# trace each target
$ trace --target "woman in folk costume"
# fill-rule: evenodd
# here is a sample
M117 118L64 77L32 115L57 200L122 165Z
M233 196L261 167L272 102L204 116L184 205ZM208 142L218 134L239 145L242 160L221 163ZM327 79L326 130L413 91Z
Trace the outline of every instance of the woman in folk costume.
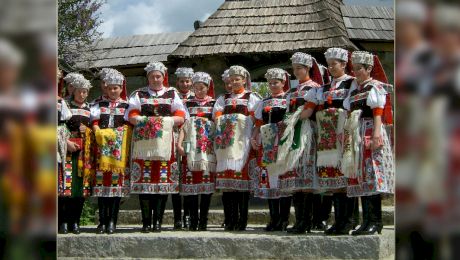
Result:
M192 77L194 73L193 68L181 67L176 70L175 74L177 78L176 82L177 92L179 96L185 105L186 101L194 98L194 94L192 90ZM182 218L183 224L181 220L182 199L180 193L171 195L173 208L174 218L174 230L178 230L182 229L182 223L184 228L189 228L189 210L187 202L183 204L184 210L183 220ZM181 168L181 156L177 154L177 150L175 155L177 159L177 168L179 176L179 180L182 175ZM174 137L177 147L179 136L180 126L176 126L174 129ZM181 186L181 181L179 181L179 186Z
M331 235L346 235L358 223L353 223L353 215L357 201L353 198L348 198L346 194L347 183L348 179L342 172L340 166L344 126L347 112L343 107L343 101L347 96L351 87L356 85L355 78L345 73L346 68L350 68L351 64L347 50L339 48L329 48L325 53L326 60L328 65L329 71L332 77L332 82L324 85L318 93L321 105L319 110L316 114L316 119L318 127L317 166L317 171L319 182L319 187L322 191L333 192L333 197L335 220L333 226L326 230L324 234Z
M62 98L60 96L62 92L63 85L62 78L62 72L58 70L58 78L59 82L58 87L57 108L58 124L57 128L58 146L57 152L58 172L58 176L63 176L66 157L68 149L72 153L76 151L74 144L69 142L70 133L65 123L72 117L72 113L68 107L67 102ZM58 201L59 208L58 213L58 221L59 233L66 233L68 232L66 215L64 211L61 207L64 201L64 197L59 196ZM61 185L59 185L59 192L61 192ZM64 227L61 223L66 223Z
M97 160L96 173L92 181L92 195L98 198L99 218L99 224L96 231L99 235L105 232L109 234L113 234L116 228L117 219L121 198L129 195L129 174L127 170L129 159L129 154L131 134L131 130L128 122L123 118L128 106L126 99L126 88L124 76L116 70L112 70L106 74L103 80L107 85L107 98L103 99L96 103L91 107L91 121L96 138L97 148Z
M80 234L79 223L85 199L89 196L91 191L90 186L90 180L93 169L93 157L91 148L92 142L92 132L89 127L90 123L90 108L86 100L90 88L92 87L89 81L82 76L78 76L74 80L70 82L74 88L69 104L69 108L72 115L66 122L67 127L70 132L70 137L67 143L67 155L65 159L64 172L58 178L60 200L59 211L62 211L63 220L59 229L60 233L65 233L69 230L76 234Z
M191 78L194 73L193 69L191 68L184 67L180 67L176 70L175 74L177 78L176 84L178 93L180 98L185 101L189 99L193 99L194 97L194 93L192 89L192 80Z
M174 153L173 127L184 123L186 111L182 102L174 89L166 87L168 78L167 69L162 62L154 62L148 64L144 69L147 74L149 85L134 92L129 99L129 107L125 115L125 119L135 126L133 133L131 157L131 193L139 195L143 223L142 232L156 231L160 232L163 215L168 194L174 194L179 192L178 175L172 168L172 164L175 160Z
M256 169L258 179L254 181L255 187L254 196L268 200L270 215L270 220L265 229L267 231L285 231L288 225L291 203L290 193L282 192L279 188L279 180L278 176L271 176L265 164L276 161L277 143L279 139L278 123L282 121L287 109L286 93L290 90L289 74L282 69L276 68L268 70L265 76L269 84L271 96L260 101L255 112L256 126L251 140L253 147L257 152L257 165Z
M91 106L99 102L100 101L109 99L108 98L108 86L106 81L104 80L109 73L112 73L117 72L117 71L111 68L102 68L100 72L99 73L100 83L101 95L95 99L90 102L90 104Z
M186 105L190 114L190 118L181 130L178 145L179 153L184 156L182 162L181 195L185 196L184 203L190 208L190 230L194 231L199 230L204 232L207 228L208 213L212 194L215 192L215 180L214 180L216 161L213 144L215 126L212 120L212 111L215 103L214 96L214 86L213 81L210 75L204 72L195 72L192 78L193 88L195 94L195 98L186 101ZM201 194L200 204L199 207L200 211L198 216L198 198ZM181 144L186 144L186 148Z
M363 210L363 222L359 229L352 232L353 235L363 235L380 233L383 226L382 219L381 193L394 193L394 160L391 145L384 124L392 124L391 100L389 92L392 92L392 86L387 84L387 79L378 57L367 52L355 51L352 55L353 68L358 85L351 88L347 98L344 102L344 106L351 112L345 126L345 146L343 150L342 171L349 175L347 195L351 197L360 196Z
M227 202L228 200L228 195L231 193L227 192L223 192L225 193L222 193L222 201L224 213L224 222L222 223L222 227L224 227L229 224L228 223L229 217L228 217L230 210L228 207L229 203ZM229 69L226 69L221 76L224 84L224 88L226 93L232 93L232 87L230 82Z
M84 76L80 74L75 72L70 72L72 73L68 73L63 79L66 84L64 96L64 99L69 103L72 97L73 90L75 89L75 88L72 83L75 79L84 79Z
M299 85L291 89L286 97L288 104L287 114L288 116L288 123L292 128L292 134L291 141L294 145L291 153L287 154L285 173L280 176L280 189L285 192L293 193L293 200L295 211L296 221L293 227L286 231L299 234L311 231L312 225L312 210L313 196L312 192L317 189L317 184L315 172L315 151L316 147L314 138L315 126L313 121L315 108L318 103L316 96L316 91L322 82L321 74L316 60L309 55L301 52L297 52L291 57L293 70L294 74L299 81Z
M214 144L217 161L216 170L216 189L221 189L225 193L229 192L228 196L227 207L229 210L229 216L228 225L224 228L227 230L245 230L247 225L249 193L252 185L249 174L249 165L251 148L250 143L253 127L253 118L255 109L257 104L261 99L258 95L250 91L251 82L249 72L244 68L240 66L232 66L229 70L229 74L232 86L232 93L227 93L217 99L213 112L216 125L216 136L214 140Z

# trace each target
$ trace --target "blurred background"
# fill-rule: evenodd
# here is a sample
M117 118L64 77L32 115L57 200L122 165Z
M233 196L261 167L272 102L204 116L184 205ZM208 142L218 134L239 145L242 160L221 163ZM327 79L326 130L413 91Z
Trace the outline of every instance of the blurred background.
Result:
M397 175L396 210L396 258L401 259L460 259L460 95L460 11L458 1L395 1L396 19L396 75L395 79L396 91L396 171Z
M56 223L55 219L56 189L55 167L56 153L56 72L57 64L56 17L56 0L0 0L0 259L54 259L56 255Z
M423 1L395 0L396 20L395 82L396 96L396 147L397 169L396 216L396 259L460 259L460 9L458 1ZM48 0L0 0L0 259L56 258L56 226L55 222L56 184L55 172L56 162L56 134L55 126L57 54L57 2ZM90 9L98 6L85 6Z

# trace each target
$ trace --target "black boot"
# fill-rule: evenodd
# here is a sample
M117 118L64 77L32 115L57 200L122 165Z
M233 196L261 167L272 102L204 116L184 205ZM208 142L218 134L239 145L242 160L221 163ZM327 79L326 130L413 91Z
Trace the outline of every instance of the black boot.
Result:
M120 201L121 198L117 197L113 197L115 198L110 198L109 205L109 212L107 228L107 232L108 234L112 234L115 232L116 228L115 221L118 214Z
M246 230L248 220L249 192L238 192L240 193L238 205L239 215L238 226L238 230L240 231L242 231Z
M162 230L161 228L167 200L168 196L169 195L164 195L156 194L155 197L153 205L154 210L153 219L152 231L155 232L161 232Z
M303 217L304 221L304 231L302 232L303 234L306 230L307 233L311 233L312 226L313 226L312 222L313 216L313 202L314 194L312 193L307 193L305 194L304 211Z
M105 232L106 226L106 220L107 210L105 200L107 198L102 197L98 197L98 206L99 214L98 212L99 218L99 224L96 229L96 233L98 234L102 234Z
M141 209L142 223L143 224L141 232L144 233L148 233L150 229L152 222L152 214L151 199L152 201L151 195L144 194L140 194L139 196L139 200Z
M76 198L73 198L73 204L72 206L73 210L72 215L73 219L71 228L73 233L76 234L80 234L80 228L79 224L80 220L84 205L85 199L86 198L80 197Z
M228 225L228 221L229 217L228 218L229 213L228 202L227 203L228 199L227 200L228 193L226 192L222 192L222 196L221 196L223 208L224 214L224 220L221 226L222 227L224 227Z
M67 234L68 232L69 215L68 204L68 198L60 197L58 199L58 227L59 225L58 233L61 234Z
M189 205L190 221L189 231L197 231L198 225L198 221L199 216L198 211L198 195L188 195L187 198L188 203L187 204Z
M288 233L300 234L305 232L305 220L303 219L305 211L305 193L301 192L295 192L293 196L293 200L295 211L296 221L293 227L287 230Z
M182 206L182 199L180 195L181 194L173 194L171 195L173 208L174 220L174 230L181 230L182 228L181 216L182 214L181 210Z
M203 194L201 195L200 208L199 227L198 230L201 231L205 231L207 230L208 216L211 199L212 194Z
M237 192L226 192L227 194L227 198L226 202L228 209L228 216L227 223L225 227L226 232L227 231L233 231L236 229L238 220L238 201Z
M312 219L312 229L316 230L323 231L325 227L323 222L322 221L322 195L320 194L314 194L313 196L313 200Z
M332 211L332 202L333 200L331 195L322 195L321 214L321 221L324 226L324 230L326 230L328 226L327 225L329 219Z
M341 194L343 193L334 193L332 196L332 200L334 207L334 223L329 229L325 230L324 234L327 235L335 235L337 230L340 226L342 221L341 216L342 218L342 213L343 207L341 199Z
M291 197L284 197L280 198L280 217L275 229L277 231L286 231L289 223L290 210L291 206Z
M344 211L340 213L342 213L341 218L342 221L340 227L336 230L336 235L348 235L349 231L353 229L353 216L355 208L356 200L356 198L348 198L346 194L342 192L341 199L341 203L343 206Z
M352 229L356 229L360 222L359 209L359 199L359 198L357 197L353 198L353 208L352 225Z
M269 223L267 225L264 230L267 231L275 231L276 225L278 224L279 220L279 199L268 199L268 202L270 219Z
M361 233L364 235L371 235L376 233L381 234L381 231L383 227L382 216L381 194L378 194L376 195L369 196L369 224L367 228Z
M367 196L362 196L361 199L362 209L363 221L361 225L358 229L353 231L351 234L354 235L362 235L362 232L367 229L367 228L369 225L369 203L369 197Z
M185 198L184 196L183 202L183 206L184 212L182 220L183 228L186 230L188 230L190 223L190 212L189 207L185 200Z

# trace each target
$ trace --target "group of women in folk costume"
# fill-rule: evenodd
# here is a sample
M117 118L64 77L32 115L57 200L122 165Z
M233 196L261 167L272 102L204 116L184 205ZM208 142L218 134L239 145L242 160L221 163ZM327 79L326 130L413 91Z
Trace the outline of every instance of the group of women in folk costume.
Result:
M217 190L223 191L222 198L225 216L225 230L245 230L247 226L249 194L268 200L270 219L265 231L285 231L300 234L316 229L326 229L320 218L314 216L316 198L332 194L335 211L335 223L324 233L330 235L348 234L358 223L353 223L352 216L357 206L357 196L362 198L364 223L351 234L372 234L382 230L380 193L392 193L394 175L392 149L386 125L391 124L391 85L388 85L377 56L364 52L355 52L349 57L348 51L338 48L329 48L325 55L332 81L324 85L319 65L311 55L299 52L292 56L292 69L299 84L291 89L289 74L281 68L270 68L265 75L269 84L270 96L263 99L251 89L251 76L243 66L232 66L221 75L227 92L214 100L214 83L210 75L204 72L195 72L190 68L177 68L178 90L169 87L167 68L160 62L151 62L145 68L149 85L133 92L127 101L125 78L117 70L105 69L101 72L103 94L90 107L86 100L91 85L81 74L70 73L64 78L71 89L68 99L59 99L59 211L60 233L79 232L79 220L84 199L89 196L98 197L99 215L98 233L114 233L116 226L120 198L132 194L139 194L142 219L142 232L160 232L168 193L175 195L174 229L181 229L182 223L191 230L206 230L211 196ZM296 223L288 230L291 197L295 208ZM189 215L190 221L181 222L181 199L181 195L184 199L184 217ZM356 78L345 73L355 72Z
M370 53L358 51L349 56L348 51L340 48L329 48L325 54L329 71L332 77L331 83L320 85L322 80L315 59L304 53L295 53L292 57L293 71L300 84L287 93L283 88L289 79L286 72L281 69L270 69L266 75L270 88L271 96L259 102L256 112L256 126L252 139L253 148L258 151L258 184L255 190L255 196L269 199L270 221L265 230L285 230L284 222L289 211L283 211L283 206L289 205L289 201L282 201L292 194L297 222L287 231L300 234L308 231L318 223L312 216L312 204L314 193L332 193L335 211L335 223L325 231L326 235L346 235L359 224L353 221L353 215L357 208L357 197L362 197L363 213L363 222L353 235L380 233L382 228L381 193L393 193L394 181L393 153L385 125L392 124L391 103L390 94L393 88L386 83L386 78L378 58ZM355 73L356 78L345 73L347 70Z

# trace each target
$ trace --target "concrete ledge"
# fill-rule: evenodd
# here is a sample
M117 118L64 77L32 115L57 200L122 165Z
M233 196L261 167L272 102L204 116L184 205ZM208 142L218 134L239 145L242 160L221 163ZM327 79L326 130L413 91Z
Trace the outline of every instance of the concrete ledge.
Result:
M165 258L169 259L180 258L194 259L203 258L215 259L220 258L243 259L387 259L394 255L394 228L390 226L385 227L382 235L360 236L325 236L319 232L303 235L289 235L284 232L276 232L270 233L262 231L262 226L250 226L248 231L240 232L223 232L221 228L215 226L204 232L170 231L172 227L168 227L166 232L145 234L139 233L139 227L133 227L119 228L117 233L112 235L95 235L95 226L83 228L81 235L58 235L58 257L73 259L102 257L115 258Z
M119 225L136 225L141 223L141 214L140 210L120 210L119 215ZM253 224L264 224L268 223L269 219L269 210L260 210L250 209L248 217L248 223ZM219 225L223 223L224 219L223 210L209 210L208 223L212 225ZM384 225L394 225L394 207L383 207L382 212L382 219ZM164 223L173 225L173 210L165 210ZM295 219L294 208L291 209L290 223L294 223ZM333 224L334 215L332 212L329 220L329 224ZM95 215L96 218L94 223L98 223L98 212ZM363 215L360 213L360 217Z

